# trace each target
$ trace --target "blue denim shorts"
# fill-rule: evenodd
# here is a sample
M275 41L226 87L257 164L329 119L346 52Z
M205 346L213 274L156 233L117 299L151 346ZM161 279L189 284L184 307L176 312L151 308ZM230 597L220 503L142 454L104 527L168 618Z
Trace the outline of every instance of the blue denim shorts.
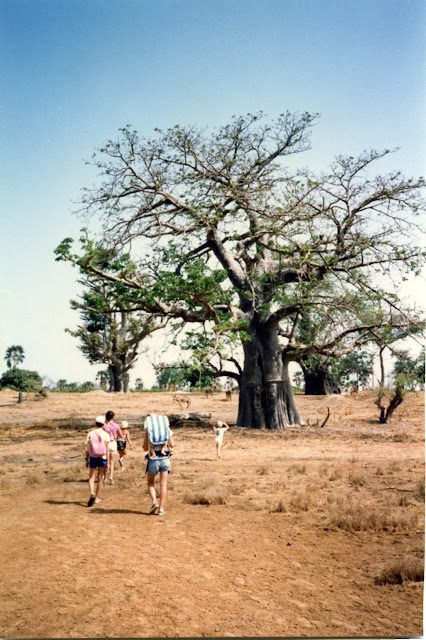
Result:
M90 457L89 460L89 467L92 468L105 467L107 466L107 462L106 458L100 457Z
M160 458L159 457L155 459L148 460L146 471L146 473L149 473L153 475L157 475L159 471L160 472L167 471L169 474L171 469L170 461L170 457Z

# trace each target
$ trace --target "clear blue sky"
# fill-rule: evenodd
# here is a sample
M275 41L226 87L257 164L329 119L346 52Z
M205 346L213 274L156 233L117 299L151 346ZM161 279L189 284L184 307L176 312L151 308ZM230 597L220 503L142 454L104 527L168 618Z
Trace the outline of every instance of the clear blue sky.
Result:
M78 314L69 309L69 300L77 294L76 274L68 265L54 262L53 250L65 236L76 236L82 223L71 214L81 188L92 183L93 173L83 162L109 138L114 138L120 126L130 123L143 135L151 135L153 128L192 123L216 125L227 122L231 116L262 110L273 118L284 110L320 112L322 117L312 136L313 149L300 160L315 169L325 168L337 153L355 154L367 148L402 147L383 168L399 168L408 175L425 175L425 78L424 73L426 6L424 0L153 0L0 0L2 125L1 129L2 195L1 201L0 372L6 369L3 357L7 346L21 343L27 355L23 366L55 379L93 380L101 366L90 366L77 349L77 341L63 331L78 323ZM140 376L150 385L154 379L143 357L132 378Z

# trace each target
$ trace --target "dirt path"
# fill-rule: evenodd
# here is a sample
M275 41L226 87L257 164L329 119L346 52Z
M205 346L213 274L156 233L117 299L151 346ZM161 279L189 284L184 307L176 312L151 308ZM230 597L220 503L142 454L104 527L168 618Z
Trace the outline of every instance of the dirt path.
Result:
M424 475L424 431L421 425L421 399L413 404L404 421L383 430L362 420L350 427L333 421L323 430L308 429L276 434L230 431L220 464L215 463L212 435L204 430L178 431L166 516L149 516L140 430L134 427L135 446L126 472L116 471L116 485L105 487L103 504L87 509L88 490L82 450L83 433L69 430L30 429L17 425L3 427L0 450L2 522L0 540L3 549L0 632L3 638L103 637L302 636L414 636L422 634L423 582L404 580L402 584L375 584L375 578L390 564L410 558L422 562L424 551L424 514L420 483ZM362 520L367 513L376 517Z

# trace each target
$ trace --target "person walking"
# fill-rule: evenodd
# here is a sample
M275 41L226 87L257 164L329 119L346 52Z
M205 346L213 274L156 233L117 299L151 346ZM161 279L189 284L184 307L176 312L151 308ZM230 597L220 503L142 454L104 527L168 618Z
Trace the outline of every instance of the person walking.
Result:
M145 433L143 449L148 452L145 458L147 462L146 474L147 476L148 492L152 500L152 504L149 512L151 516L155 514L162 515L166 514L164 508L166 503L167 495L167 487L168 475L171 470L170 458L171 454L170 449L174 447L173 433L170 428L167 416L150 413L145 420ZM160 475L159 504L157 498L155 487L155 476ZM154 447L155 458L151 458L149 452L150 448L150 444ZM163 450L164 440L167 440L167 449L166 454L162 453Z
M120 466L123 470L125 469L124 464L125 458L127 454L126 450L128 442L131 451L132 449L132 444L130 435L129 430L129 425L127 421L123 421L120 426L123 436L117 435L117 445L119 457L118 463L119 461Z
M95 429L90 430L86 439L86 468L89 468L89 479L90 497L87 506L90 507L103 501L100 497L106 472L108 468L109 458L109 451L110 437L103 428L105 421L105 416L97 416L95 420ZM96 490L95 489L96 471L98 474L98 480Z
M118 449L117 444L117 437L122 437L123 433L121 429L119 424L116 424L113 420L114 416L115 416L114 412L110 410L111 411L107 411L105 418L105 423L103 427L104 431L109 434L110 438L109 453L110 453L109 464L109 483L114 485L114 466L115 460L114 456L116 455Z
M221 457L221 450L223 443L223 438L225 431L229 430L229 426L226 422L218 421L215 426L213 426L214 433L215 437L216 451L216 461L220 461Z

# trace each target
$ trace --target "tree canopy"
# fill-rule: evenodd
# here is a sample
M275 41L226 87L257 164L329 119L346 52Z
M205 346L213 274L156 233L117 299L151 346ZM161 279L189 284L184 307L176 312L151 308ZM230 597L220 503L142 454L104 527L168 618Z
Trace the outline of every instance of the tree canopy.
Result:
M301 421L293 400L288 371L288 362L313 353L330 354L343 344L347 350L361 343L374 328L412 322L412 310L403 309L388 275L395 271L400 280L410 273L419 274L425 255L416 244L420 231L415 219L425 206L420 194L424 179L405 179L399 171L371 176L371 167L391 151L364 151L358 156L338 156L327 171L317 177L307 170L295 170L290 156L310 149L310 133L318 115L285 113L272 122L260 114L233 118L230 123L212 132L193 126L171 128L146 140L130 127L122 128L118 141L110 141L91 158L100 173L100 180L84 193L80 214L102 222L101 244L132 250L132 266L113 274L102 268L96 257L96 245L84 238L79 253L72 252L72 239L66 238L56 250L59 259L71 260L86 272L126 287L138 307L148 313L174 319L176 327L181 322L207 327L216 342L226 336L242 345L243 359L238 375L240 387L238 425L253 427L281 428ZM307 343L300 340L299 325L303 314L315 314L320 329ZM386 275L386 287L376 277ZM229 376L229 371L223 368L219 375Z
M66 329L70 334L79 339L79 348L91 364L108 364L109 392L129 391L129 372L134 365L139 355L141 342L154 331L165 326L165 320L132 308L132 300L124 286L120 283L105 280L89 273L79 280L85 289L80 299L71 301L72 308L79 310L83 323L75 330ZM109 273L116 273L132 266L128 255L118 255L116 251L108 251L99 247L95 249L96 257L96 264ZM100 372L101 385L105 385L105 372Z
M18 391L26 392L39 391L42 387L42 378L37 372L23 369L19 369L16 367L12 367L4 373L0 379L0 388L9 388Z
M6 351L5 359L7 364L8 368L16 367L23 362L25 358L23 346L19 345L11 345Z

